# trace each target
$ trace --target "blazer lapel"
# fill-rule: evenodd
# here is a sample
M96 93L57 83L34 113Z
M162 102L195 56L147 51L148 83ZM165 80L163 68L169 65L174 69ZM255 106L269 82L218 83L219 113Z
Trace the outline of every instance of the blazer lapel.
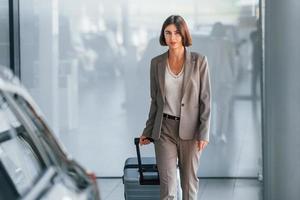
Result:
M168 56L168 52L164 52L166 53L162 54L162 58L158 63L158 76L159 84L161 92L163 99L164 101L165 99L165 73L167 62Z
M186 88L190 80L192 73L194 65L194 60L192 60L192 56L190 51L186 50L184 66L184 75L183 82L182 93L182 97L184 96Z
M192 56L190 51L186 50L185 55L184 70L184 74L182 92L182 97L183 97L187 86L190 80L192 73L194 65L194 60L192 60ZM168 52L163 53L161 59L158 63L158 76L159 84L163 100L165 100L165 73L167 62L168 56Z

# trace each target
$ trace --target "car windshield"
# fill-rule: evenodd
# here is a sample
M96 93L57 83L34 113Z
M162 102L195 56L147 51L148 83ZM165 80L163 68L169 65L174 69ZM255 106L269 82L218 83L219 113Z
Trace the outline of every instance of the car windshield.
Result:
M6 100L0 92L0 156L1 174L7 174L7 178L19 195L23 196L27 192L30 187L32 187L37 180L39 176L43 173L45 166L34 147L34 143L30 139L25 129L16 116L10 108ZM0 187L9 187L6 185L1 185ZM1 191L4 190L0 190L0 196L2 196Z
M48 157L50 158L51 162L55 162L56 166L60 166L60 168L76 181L77 187L85 188L88 184L88 180L85 172L83 168L76 164L76 162L71 159L67 158L68 155L62 145L52 133L41 117L39 110L34 108L28 101L21 96L17 94L10 93L6 93L6 95L10 101L14 102L15 105L24 116L27 120L31 127L33 135L38 138L42 145L43 150L45 150Z
M67 159L66 155L68 155L65 149L62 149L63 145L63 144L57 142L59 142L57 138L53 135L44 121L41 117L39 113L37 113L30 103L27 102L22 96L15 94L13 95L12 95L14 100L22 111L30 120L33 124L35 131L35 132L40 139L43 144L44 148L46 148L48 152L48 155L52 157L52 160L55 160L59 165L63 167L66 163Z

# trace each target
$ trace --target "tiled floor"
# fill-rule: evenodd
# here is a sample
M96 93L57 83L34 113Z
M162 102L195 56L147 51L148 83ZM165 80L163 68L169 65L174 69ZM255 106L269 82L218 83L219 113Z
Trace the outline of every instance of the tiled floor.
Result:
M262 183L255 179L201 179L200 182L199 189L198 200L262 200ZM100 191L101 200L124 200L124 186L121 179L117 178L115 179L98 179L98 183Z

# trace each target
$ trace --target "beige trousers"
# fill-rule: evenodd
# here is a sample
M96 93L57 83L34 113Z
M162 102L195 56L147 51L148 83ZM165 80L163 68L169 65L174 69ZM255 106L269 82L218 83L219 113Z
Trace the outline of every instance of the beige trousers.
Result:
M154 142L155 146L155 150L157 163L160 176L160 194L161 200L176 200L177 188L177 160L179 168L182 192L182 196L183 200L197 200L198 184L199 181L197 175L201 152L197 151L197 145L196 140L183 140L179 138L179 121L163 118L161 134L159 139Z

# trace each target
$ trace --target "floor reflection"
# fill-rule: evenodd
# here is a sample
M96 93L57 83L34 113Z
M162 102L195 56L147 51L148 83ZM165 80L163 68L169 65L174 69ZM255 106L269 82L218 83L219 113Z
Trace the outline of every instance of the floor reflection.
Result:
M220 200L218 199L227 200L262 200L262 183L256 180L252 179L200 179L199 189L198 200ZM98 183L100 191L100 195L102 200L119 200L124 199L124 186L121 179L98 179Z

